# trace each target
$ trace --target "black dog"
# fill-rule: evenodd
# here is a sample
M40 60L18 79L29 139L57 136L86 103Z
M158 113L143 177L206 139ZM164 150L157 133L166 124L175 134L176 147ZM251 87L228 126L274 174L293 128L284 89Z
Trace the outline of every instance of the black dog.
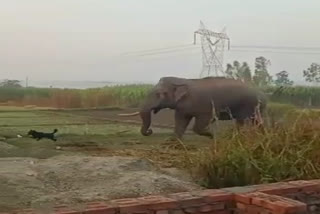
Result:
M30 130L28 133L28 135L29 135L33 136L31 137L37 139L38 141L42 139L43 138L52 139L50 140L57 141L57 140L54 136L54 134L59 130L55 129L54 130L52 133L48 133L38 132L34 130Z

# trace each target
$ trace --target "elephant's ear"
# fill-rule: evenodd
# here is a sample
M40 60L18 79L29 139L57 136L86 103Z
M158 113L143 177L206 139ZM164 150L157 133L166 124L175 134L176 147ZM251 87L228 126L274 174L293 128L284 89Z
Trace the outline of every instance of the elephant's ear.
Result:
M184 97L187 96L188 92L188 88L187 85L179 85L181 86L176 86L175 88L174 95L175 101L178 102Z

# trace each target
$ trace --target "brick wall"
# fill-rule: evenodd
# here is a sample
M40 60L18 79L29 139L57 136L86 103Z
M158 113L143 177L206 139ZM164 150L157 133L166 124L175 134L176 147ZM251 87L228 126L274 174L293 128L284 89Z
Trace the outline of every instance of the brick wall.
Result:
M100 202L93 202L85 204L84 210L74 210L62 205L50 211L43 211L28 209L15 211L10 213L25 214L309 214L320 213L320 179L318 180L283 182L264 185L256 185L252 186L205 190L201 191L187 192L164 195L158 195L136 198L130 198Z

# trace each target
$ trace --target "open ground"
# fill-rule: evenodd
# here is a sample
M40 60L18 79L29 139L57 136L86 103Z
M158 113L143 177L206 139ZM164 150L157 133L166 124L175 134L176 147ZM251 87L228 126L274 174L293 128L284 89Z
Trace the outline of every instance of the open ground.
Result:
M171 145L165 140L172 134L173 120L173 113L169 110L165 110L154 117L154 126L155 132L152 137L145 137L140 134L140 119L136 116L127 118L118 116L117 114L127 112L135 111L137 109L83 110L24 110L16 107L16 109L3 109L0 114L1 122L0 120L1 133L0 135L6 142L23 149L25 154L20 154L26 156L44 158L49 157L58 153L77 152L84 153L88 155L95 155L108 156L114 154L130 155L147 157L156 162L163 153L164 157L159 164L167 166L179 166L179 163L174 164L173 157L167 152L174 152L175 150L171 148L166 148ZM36 141L27 136L27 132L31 129L40 130L46 132L52 132L56 127L59 130L57 134L58 140L56 143L46 139L40 141ZM194 135L190 129L186 135L184 144L189 148L207 146L211 141L207 138ZM27 149L31 146L34 148L41 148L43 152L31 152ZM17 157L18 153L0 153L2 157L16 155ZM24 136L22 138L16 137L18 135ZM164 158L167 154L171 158ZM56 147L60 148L57 151Z
M117 116L118 113L130 112L136 109L82 110L67 110L27 109L15 107L1 107L0 112L0 125L1 129L0 138L0 190L1 194L0 211L6 211L19 208L34 207L46 208L63 203L75 206L80 205L82 201L92 201L102 199L118 198L163 193L177 192L202 188L194 183L190 177L183 169L189 168L184 160L195 152L210 145L211 140L194 135L189 131L183 146L166 140L173 131L170 127L173 123L171 111L164 111L155 116L155 134L151 137L144 137L139 133L140 123L138 117L126 118ZM46 139L38 141L27 136L27 132L31 129L39 130L45 132L52 132L56 127L58 130L56 142ZM185 151L189 151L187 157ZM121 183L121 179L127 179Z
M74 207L81 206L82 202L141 196L146 195L188 191L205 187L222 187L297 179L315 178L320 175L320 167L317 152L320 144L319 137L320 130L319 111L312 110L302 111L292 106L273 104L267 114L273 125L263 133L253 129L244 129L244 133L234 134L232 122L219 121L216 127L216 140L211 140L194 134L191 129L193 124L191 123L182 142L169 140L173 130L173 110L164 110L153 116L153 135L145 137L140 134L140 120L139 116L129 117L121 117L117 114L132 112L138 110L133 108L75 109L61 109L10 107L0 107L0 212L20 208L30 208L49 209L55 205L66 204ZM51 133L56 127L58 130L56 142L46 139L38 141L27 136L27 132L32 129ZM294 115L294 119L286 118L286 115Z

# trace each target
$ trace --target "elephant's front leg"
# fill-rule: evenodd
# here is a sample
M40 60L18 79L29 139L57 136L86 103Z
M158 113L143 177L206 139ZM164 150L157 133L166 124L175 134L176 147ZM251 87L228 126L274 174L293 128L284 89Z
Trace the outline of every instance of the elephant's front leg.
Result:
M196 116L195 121L194 128L193 126L193 131L199 135L206 136L212 138L213 138L213 133L210 131L209 124L214 121L212 121L212 118L210 114L204 114Z
M177 138L182 139L183 134L185 133L186 129L190 122L192 118L191 116L188 116L179 111L175 111L175 128L174 132Z

